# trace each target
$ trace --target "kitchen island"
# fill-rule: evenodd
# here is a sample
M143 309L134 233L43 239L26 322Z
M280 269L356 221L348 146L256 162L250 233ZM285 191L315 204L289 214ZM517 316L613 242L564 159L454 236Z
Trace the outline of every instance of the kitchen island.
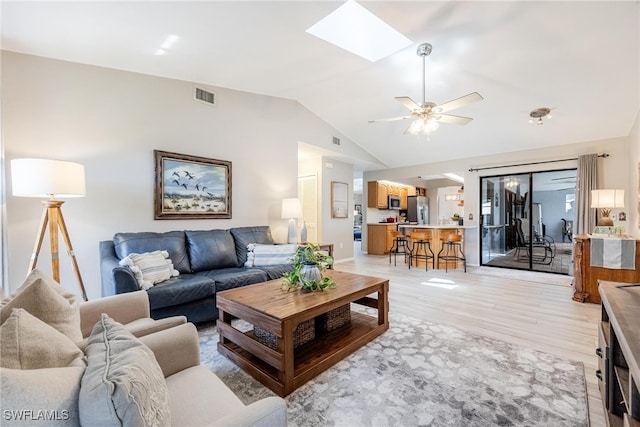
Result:
M436 268L445 268L444 262L438 266L437 256L442 247L440 238L453 233L453 234L460 233L463 237L462 246L464 252L464 229L476 229L478 225L465 225L451 224L439 225L420 224L398 223L397 226L398 230L403 231L405 235L409 235L415 231L428 231L431 235L431 241L430 245L436 259L435 262ZM456 268L457 266L453 265L453 262L450 262L448 268ZM409 243L409 247L411 247L411 240Z
M367 224L368 230L368 253L372 255L381 255L388 254L394 239L389 238L389 232L398 230L409 236L413 231L426 231L430 233L432 238L430 245L433 252L436 257L442 246L439 238L448 234L460 232L463 236L462 246L464 251L464 230L477 228L477 225L460 225L454 224L438 225L420 224L400 223L396 222L394 223L385 223ZM454 268L452 261L447 268ZM445 266L443 262L440 266L443 270ZM409 238L409 246L411 249L411 242ZM435 263L437 269L437 259ZM420 261L423 265L424 261Z

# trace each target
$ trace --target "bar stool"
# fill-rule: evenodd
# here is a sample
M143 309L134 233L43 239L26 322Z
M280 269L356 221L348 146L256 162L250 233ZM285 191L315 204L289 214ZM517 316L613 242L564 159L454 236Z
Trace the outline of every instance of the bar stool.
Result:
M431 247L431 234L426 232L412 232L410 236L412 243L412 247L409 256L409 270L411 267L412 261L415 257L416 267L418 264L418 259L425 259L425 270L428 271L428 260L431 259L432 263L432 269L435 269L435 257ZM423 249L423 254L419 254L420 249Z
M440 260L445 260L445 271L448 272L448 261L454 261L457 265L458 261L463 261L464 271L466 274L466 259L462 249L462 236L459 234L455 234L451 233L443 236L440 238L442 247L438 254L438 269L439 267ZM446 250L446 253L442 253Z
M410 251L408 245L408 237L399 231L390 231L391 236L393 240L393 243L389 252L389 263L391 263L391 255L394 254L394 266L396 266L396 258L398 254L404 254L404 261L406 264L407 259L410 255Z

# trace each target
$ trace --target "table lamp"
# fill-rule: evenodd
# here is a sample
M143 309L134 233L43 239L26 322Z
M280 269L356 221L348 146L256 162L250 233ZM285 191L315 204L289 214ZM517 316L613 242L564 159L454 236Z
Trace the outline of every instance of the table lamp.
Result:
M624 208L624 190L618 189L600 189L600 190L591 190L591 208L601 208L601 216L596 226L608 226L610 227L614 225L612 220L609 216L612 208Z
M60 231L68 250L74 272L78 280L83 299L88 300L64 219L61 210L61 206L65 201L56 200L56 197L83 197L85 193L85 182L84 165L63 161L43 159L15 159L11 162L12 182L12 192L14 196L25 197L48 197L48 200L40 201L44 208L42 217L28 271L31 272L36 266L38 257L48 225L51 254L52 274L55 281L60 282L58 247L58 232Z
M282 215L281 215L283 219L289 219L288 230L288 243L297 243L297 232L296 219L302 217L302 210L300 202L298 198L288 198L282 200Z

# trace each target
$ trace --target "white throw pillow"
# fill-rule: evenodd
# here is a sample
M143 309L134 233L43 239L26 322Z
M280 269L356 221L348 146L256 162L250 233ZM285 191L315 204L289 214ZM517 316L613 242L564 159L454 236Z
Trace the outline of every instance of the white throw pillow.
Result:
M136 338L120 324L114 321L103 313L101 318L93 328L86 351L88 364L82 379L79 396L79 417L82 425L96 427L146 426L161 427L170 425L169 393L162 371L152 351Z
M72 366L86 367L83 353L80 349L71 339L23 309L14 309L9 317L0 327L0 334L2 341L0 348L0 366L4 368L19 369L33 369L52 368Z
M249 267L260 266L264 266L286 264L292 264L297 246L296 244L277 244L273 245L252 243L246 246L248 250L247 257L247 262L244 264Z
M81 342L83 338L80 327L80 320L79 305L77 297L52 279L42 273L38 269L34 269L27 277L22 285L9 297L2 300L0 311L0 323L6 321L12 313L13 309L22 308L68 337L75 343Z
M128 266L134 274L140 285L141 289L149 289L155 284L179 275L179 272L175 269L167 251L155 251L141 254L133 253L124 258L120 262L120 266Z

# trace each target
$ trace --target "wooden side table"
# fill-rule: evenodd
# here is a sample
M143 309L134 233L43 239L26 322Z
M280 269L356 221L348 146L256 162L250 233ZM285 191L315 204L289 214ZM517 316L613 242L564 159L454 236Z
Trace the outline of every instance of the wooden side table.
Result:
M636 249L635 270L611 269L599 267L592 267L590 264L591 253L590 249L591 243L590 235L584 234L574 236L575 245L573 254L574 258L574 275L573 284L575 291L572 299L579 302L586 302L600 304L601 298L598 289L598 280L603 280L628 283L640 282L640 239L636 239Z

